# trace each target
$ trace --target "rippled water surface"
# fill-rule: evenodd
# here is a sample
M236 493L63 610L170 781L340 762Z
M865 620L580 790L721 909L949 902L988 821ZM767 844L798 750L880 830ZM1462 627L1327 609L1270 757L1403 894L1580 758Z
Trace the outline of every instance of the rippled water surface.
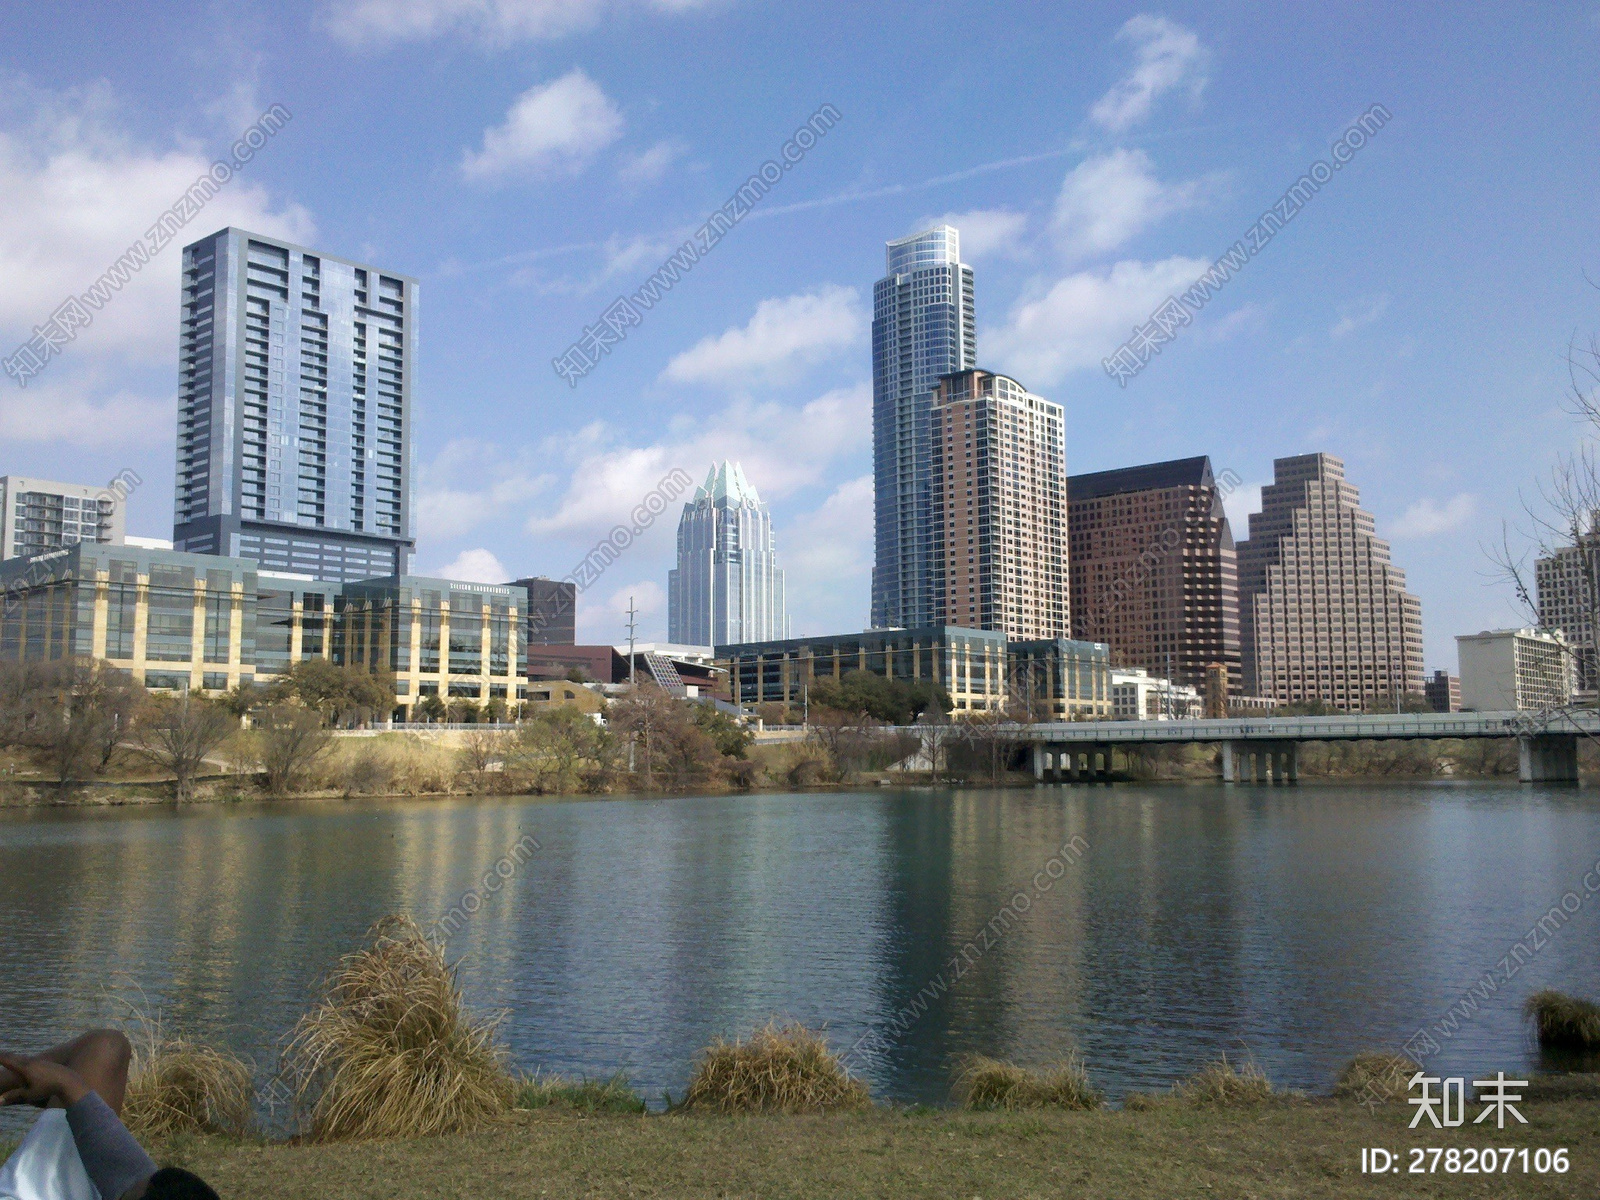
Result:
M741 1033L774 1015L825 1026L883 1098L939 1102L948 1095L951 1061L968 1051L1044 1063L1077 1048L1108 1093L1162 1086L1220 1054L1253 1055L1280 1084L1321 1090L1354 1052L1398 1044L1440 1021L1476 982L1483 996L1430 1063L1448 1073L1535 1065L1520 1002L1540 986L1600 997L1600 899L1582 881L1600 856L1600 804L1594 791L1491 784L1307 786L1129 786L652 799L476 799L0 812L0 1045L27 1047L114 1014L130 996L184 1033L231 1042L265 1070L319 977L381 914L408 910L426 923L451 908L526 833L541 846L449 939L473 1003L508 1010L504 1031L518 1067L603 1075L625 1069L651 1096L682 1089L694 1052L715 1035ZM1578 908L1508 980L1502 959L1569 892ZM1071 838L1086 848L1054 884L1038 873Z

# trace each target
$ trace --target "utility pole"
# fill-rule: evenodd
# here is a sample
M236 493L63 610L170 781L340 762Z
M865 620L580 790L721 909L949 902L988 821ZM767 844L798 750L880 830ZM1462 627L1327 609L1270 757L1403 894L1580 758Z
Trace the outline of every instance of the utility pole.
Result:
M634 690L636 683L636 665L635 652L636 630L636 609L634 603L634 598L630 596L629 601L627 630L628 628L629 662L629 680L630 690Z

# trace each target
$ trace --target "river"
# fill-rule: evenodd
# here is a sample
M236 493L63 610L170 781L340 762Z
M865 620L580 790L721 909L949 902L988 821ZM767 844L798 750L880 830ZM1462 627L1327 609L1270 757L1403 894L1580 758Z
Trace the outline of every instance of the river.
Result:
M473 798L86 809L44 808L0 811L0 1045L27 1048L138 1006L174 1032L229 1043L265 1070L322 975L381 914L405 910L427 923L478 894L447 945L474 1006L507 1010L503 1032L517 1068L606 1076L624 1069L651 1098L682 1090L696 1049L776 1016L822 1026L882 1099L939 1103L948 1098L951 1063L968 1051L1044 1064L1077 1049L1107 1094L1162 1087L1217 1056L1254 1057L1279 1085L1326 1091L1341 1064L1362 1049L1396 1048L1423 1028L1440 1044L1429 1068L1450 1075L1539 1065L1520 1003L1541 986L1600 997L1600 900L1582 882L1600 857L1600 794L1584 789L1493 783L1304 784L1299 787L1131 785L654 798ZM1566 897L1569 908L1537 938L1529 931ZM520 864L505 856L527 836L539 844ZM1475 1011L1450 1014L1476 984Z

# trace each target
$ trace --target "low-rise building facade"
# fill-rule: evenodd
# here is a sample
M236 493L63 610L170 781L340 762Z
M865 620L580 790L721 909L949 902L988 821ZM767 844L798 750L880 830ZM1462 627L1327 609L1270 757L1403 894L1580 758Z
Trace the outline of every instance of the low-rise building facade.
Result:
M1462 710L1482 712L1541 710L1571 703L1576 683L1575 660L1561 631L1526 628L1488 631L1457 637L1460 668L1460 701Z
M1459 677L1442 670L1436 670L1433 675L1424 680L1424 696L1431 711L1440 712L1456 712L1461 710L1461 682Z
M909 630L882 630L716 647L717 660L727 671L732 702L743 705L777 702L800 705L810 682L820 678L836 680L853 671L865 671L898 680L934 682L949 694L954 712L1001 711L1006 701L1007 642L1004 633L949 626L933 626Z
M1142 668L1112 670L1110 680L1113 719L1122 720L1151 720L1198 719L1203 715L1204 705L1200 691L1191 685L1175 683L1163 677L1154 676Z
M395 714L403 719L424 695L513 703L526 695L520 644L520 595L511 587L407 576L343 584L260 570L254 560L142 548L81 545L50 554L0 563L0 660L46 661L76 656L101 658L150 689L218 693L243 684L268 681L301 661L317 658L395 675Z
M1008 715L1021 722L1066 721L1106 719L1112 714L1111 648L1103 643L1069 639L1011 641L1007 648L1007 668L1010 685Z
M118 545L124 542L126 496L143 481L133 471L125 471L104 487L58 482L22 476L0 476L0 561L43 554L82 542Z

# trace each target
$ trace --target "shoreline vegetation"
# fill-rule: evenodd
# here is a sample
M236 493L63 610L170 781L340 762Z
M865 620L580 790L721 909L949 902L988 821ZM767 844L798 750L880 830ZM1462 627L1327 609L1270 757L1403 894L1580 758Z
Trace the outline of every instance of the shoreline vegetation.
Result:
M243 1089L254 1072L229 1052L155 1034L144 1037L130 1080L128 1123L166 1162L198 1171L233 1196L706 1195L1197 1195L1332 1196L1359 1193L1363 1148L1426 1146L1568 1147L1569 1172L1542 1177L1543 1195L1593 1195L1600 1185L1600 1162L1587 1152L1600 1111L1600 1074L1533 1076L1523 1102L1529 1126L1409 1130L1406 1083L1417 1065L1394 1054L1368 1053L1353 1059L1326 1096L1281 1090L1254 1061L1221 1059L1162 1091L1129 1093L1119 1108L1107 1105L1078 1057L1035 1068L979 1056L952 1063L949 1107L879 1103L830 1048L824 1032L772 1022L740 1040L715 1039L695 1057L684 1096L653 1111L622 1074L599 1080L514 1072L494 1018L469 1013L445 951L408 917L390 916L373 925L362 945L335 965L312 1008L286 1037L277 1068L253 1100ZM1587 1038L1591 1005L1572 997L1543 992L1527 1005L1541 1043L1570 1045L1574 1026L1544 1019L1559 1011Z
M218 699L153 694L97 659L67 659L48 663L0 663L0 807L58 803L99 805L263 798L425 797L471 795L616 795L798 791L885 786L1034 786L1025 751L1001 736L1003 714L948 715L948 698L932 686L856 672L812 687L805 733L781 739L760 737L750 725L711 704L675 698L648 683L606 705L604 725L595 719L601 700L524 705L513 715L501 701L436 705L451 728L388 732L375 728L393 688L383 675L315 660L297 664L272 684L240 688ZM1494 779L1516 776L1517 742L1508 738L1458 741L1305 743L1298 758L1304 779ZM1205 782L1220 777L1219 750L1209 745L1119 747L1113 751L1113 779L1125 782ZM779 705L762 705L756 714L767 724L792 726L803 714ZM1582 770L1600 770L1600 748L1585 738L1579 750ZM927 731L921 736L902 727L918 721Z

